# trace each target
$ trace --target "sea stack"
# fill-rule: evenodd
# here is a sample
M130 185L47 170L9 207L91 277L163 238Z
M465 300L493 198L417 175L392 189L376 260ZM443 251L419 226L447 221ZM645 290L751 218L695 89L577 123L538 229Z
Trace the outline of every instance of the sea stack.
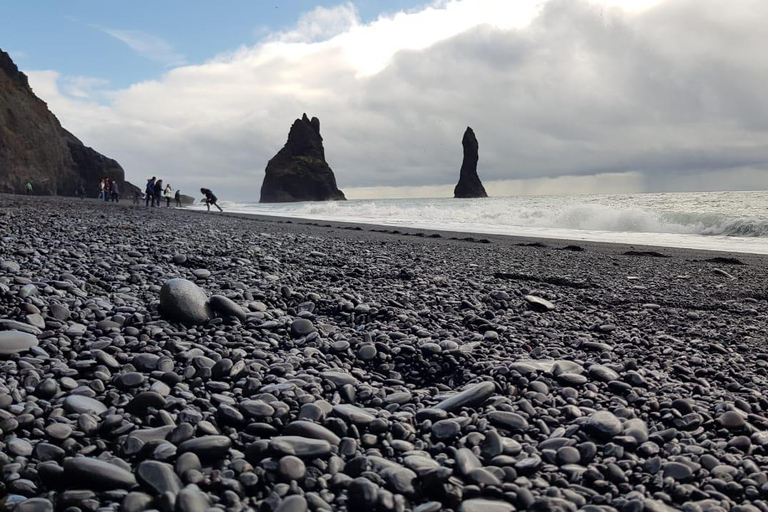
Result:
M463 162L461 167L459 180L454 190L454 198L484 198L488 196L477 174L478 152L479 145L476 137L471 127L467 127L462 140L463 150Z
M267 164L265 177L262 185L260 203L312 201L346 200L343 192L337 188L335 176L325 159L323 140L320 134L320 122L315 116L310 120L305 113L301 119L297 119L291 127L286 144Z
M132 190L131 185L124 181L124 171L117 162L86 146L72 134L64 129L45 103L34 94L26 75L17 68L8 53L0 50L0 193L23 193L27 182L31 183L35 194L75 195L82 186L87 195L94 197L98 194L99 180L105 177L113 179L119 184L122 194L127 196Z

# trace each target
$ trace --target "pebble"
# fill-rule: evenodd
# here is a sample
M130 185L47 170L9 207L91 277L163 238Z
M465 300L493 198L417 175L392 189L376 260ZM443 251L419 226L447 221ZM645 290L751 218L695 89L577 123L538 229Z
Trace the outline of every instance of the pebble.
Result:
M549 301L540 297L533 295L526 295L525 299L527 302L530 309L534 311L541 312L546 312L554 310L555 306Z
M496 391L496 385L492 382L484 382L471 386L458 394L446 399L434 406L435 409L442 410L449 412L454 412L464 408L469 408L477 406L483 403Z
M607 411L598 411L591 415L585 426L588 433L600 439L610 439L620 434L623 429L621 422L615 415Z
M207 296L203 290L195 284L185 279L175 278L165 282L160 291L160 310L164 316L173 321L194 325L206 323L211 319L212 315Z
M498 238L485 245L401 229L382 233L282 222L207 216L175 210L135 208L59 199L36 198L34 216L18 214L25 198L9 196L0 213L3 259L18 265L0 265L0 339L29 340L27 347L0 350L0 509L82 512L160 510L164 512L354 510L398 512L549 510L600 512L762 510L766 491L768 359L760 333L766 330L758 256L746 258L737 280L727 284L699 257L631 258L597 247L578 252L520 246ZM162 244L148 242L159 227L171 237ZM104 221L133 229L104 230ZM186 291L169 300L169 289Z
M288 455L280 458L278 465L278 473L284 478L288 480L299 480L305 477L306 471L306 467L304 463L299 457Z
M84 457L76 457L63 460L63 485L69 488L83 486L105 489L129 489L137 483L135 477L131 472L116 465L99 459Z
M69 412L82 414L83 413L91 412L99 415L107 411L106 405L96 399L81 395L70 395L64 399L63 405L65 409L69 411Z
M0 331L0 356L4 356L22 353L36 346L38 346L39 342L36 336L25 332L21 332L13 330L7 331Z

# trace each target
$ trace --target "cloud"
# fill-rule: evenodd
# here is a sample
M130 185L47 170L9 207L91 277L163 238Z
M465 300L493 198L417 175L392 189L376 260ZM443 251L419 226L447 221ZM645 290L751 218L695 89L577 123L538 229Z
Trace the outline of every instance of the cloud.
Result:
M173 46L165 40L159 37L140 30L121 30L97 26L96 28L127 45L132 50L141 56L169 67L173 67L186 64L185 58L181 54L177 53Z
M359 25L358 14L353 4L348 3L328 8L320 6L301 16L294 29L274 35L274 39L290 43L314 43L324 41L349 31Z
M415 190L453 190L461 163L461 138L467 125L474 128L480 143L479 174L484 181L507 184L488 188L491 193L553 193L561 191L658 191L684 188L762 188L761 174L768 170L768 100L762 86L768 82L768 35L761 23L768 15L768 3L758 0L734 0L725 9L719 0L519 0L457 0L440 2L413 13L399 13L362 24L351 4L312 10L292 30L267 37L255 46L239 48L203 64L173 68L160 78L112 92L106 104L96 105L88 98L74 97L62 78L32 74L30 78L37 91L37 78L48 80L40 94L67 127L87 143L119 161L136 183L151 175L162 175L176 187L190 190L210 185L222 199L257 200L266 163L284 144L290 123L304 112L320 118L328 160L342 189L407 186Z
M80 99L88 99L106 89L110 82L103 78L83 76L68 76L63 79L63 89L64 93L72 97Z

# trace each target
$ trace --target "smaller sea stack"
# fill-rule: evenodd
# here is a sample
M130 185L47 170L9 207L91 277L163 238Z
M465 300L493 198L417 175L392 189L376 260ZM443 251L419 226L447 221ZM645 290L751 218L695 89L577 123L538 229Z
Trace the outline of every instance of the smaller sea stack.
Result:
M345 200L343 192L337 188L335 176L325 159L323 141L320 131L320 122L315 116L310 120L305 113L302 118L295 121L290 130L286 144L267 164L265 177L262 185L260 203L312 201Z
M461 167L459 180L454 190L454 198L483 198L488 197L487 193L477 174L478 152L479 144L472 128L467 127L462 140L463 150L463 162Z

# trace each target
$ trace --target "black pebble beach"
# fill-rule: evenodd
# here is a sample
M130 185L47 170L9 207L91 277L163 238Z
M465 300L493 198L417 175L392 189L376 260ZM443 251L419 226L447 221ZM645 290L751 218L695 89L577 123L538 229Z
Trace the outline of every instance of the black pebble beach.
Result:
M548 240L543 241L185 211L55 198L0 196L0 511L231 511L288 512L319 511L508 512L522 510L575 512L768 511L768 257Z

